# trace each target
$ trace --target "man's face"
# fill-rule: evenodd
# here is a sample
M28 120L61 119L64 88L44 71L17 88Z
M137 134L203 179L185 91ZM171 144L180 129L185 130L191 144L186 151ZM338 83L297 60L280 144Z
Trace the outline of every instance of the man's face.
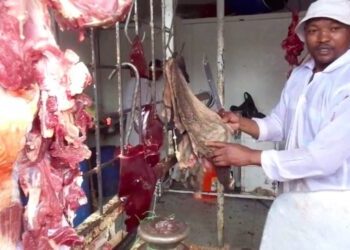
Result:
M305 27L305 40L308 50L315 61L315 72L321 71L343 54L349 49L350 45L350 26L344 24L332 19L324 18L314 18L306 22Z
M155 74L155 79L156 81L159 80L162 75L162 70L161 69L157 69L156 67ZM153 75L152 74L152 70L149 70L149 75L151 77L149 77L151 81Z

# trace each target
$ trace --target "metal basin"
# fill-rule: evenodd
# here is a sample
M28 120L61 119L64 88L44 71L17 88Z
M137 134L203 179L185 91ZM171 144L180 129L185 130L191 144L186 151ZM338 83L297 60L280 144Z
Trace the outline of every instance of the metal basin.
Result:
M140 224L138 228L138 236L147 243L145 245L153 249L174 249L178 250L183 249L187 249L185 245L180 243L188 236L189 232L189 227L186 223L176 220L173 218L166 218L158 217L146 222Z

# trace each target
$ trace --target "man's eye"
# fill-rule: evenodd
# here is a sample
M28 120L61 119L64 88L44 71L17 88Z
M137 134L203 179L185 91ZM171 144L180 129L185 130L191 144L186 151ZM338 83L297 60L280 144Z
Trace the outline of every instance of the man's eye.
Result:
M308 29L307 32L309 34L313 34L317 32L317 29Z
M336 27L331 27L331 31L333 32L337 31L341 29L341 27L335 26Z

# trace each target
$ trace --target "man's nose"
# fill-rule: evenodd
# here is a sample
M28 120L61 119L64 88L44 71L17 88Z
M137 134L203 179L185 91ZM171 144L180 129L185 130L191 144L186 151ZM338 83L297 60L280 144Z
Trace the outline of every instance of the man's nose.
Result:
M330 32L327 30L322 30L319 34L318 40L321 42L326 42L330 40Z

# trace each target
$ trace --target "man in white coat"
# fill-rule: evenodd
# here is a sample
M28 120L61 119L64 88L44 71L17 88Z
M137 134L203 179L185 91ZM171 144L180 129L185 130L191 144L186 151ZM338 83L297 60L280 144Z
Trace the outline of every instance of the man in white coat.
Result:
M216 166L243 166L256 165L261 166L268 177L283 183L284 191L350 190L350 50L350 0L319 0L312 3L305 16L299 23L296 29L297 35L306 45L311 57L293 70L282 92L279 102L268 116L262 119L249 119L237 116L230 112L226 112L222 115L224 120L235 130L240 130L249 134L259 140L286 141L286 146L284 150L256 150L237 144L217 142L207 142L215 151L212 161Z

